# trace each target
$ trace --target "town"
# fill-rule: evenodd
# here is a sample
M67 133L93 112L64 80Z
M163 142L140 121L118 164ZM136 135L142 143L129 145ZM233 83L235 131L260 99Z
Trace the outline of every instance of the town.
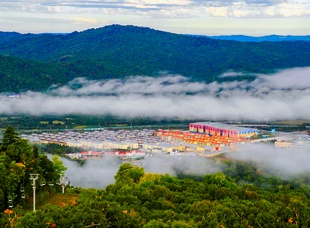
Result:
M130 160L143 159L155 153L162 153L170 155L184 155L213 156L225 152L232 152L237 150L238 145L248 143L267 141L273 140L275 146L282 147L286 147L308 143L308 135L300 134L283 134L263 135L259 136L261 133L256 129L239 127L234 125L212 122L189 123L189 130L171 130L163 129L153 130L149 129L135 130L106 130L108 129L78 132L72 131L53 133L48 133L44 132L40 134L34 133L20 135L24 138L27 139L32 143L41 143L46 144L50 143L79 148L83 148L85 151L73 153L67 153L66 156L72 159L84 160L85 159L99 159L105 156L116 156L123 160Z

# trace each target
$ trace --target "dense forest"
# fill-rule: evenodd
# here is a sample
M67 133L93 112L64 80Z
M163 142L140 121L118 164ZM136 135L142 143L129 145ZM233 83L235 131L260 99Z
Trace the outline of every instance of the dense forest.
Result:
M67 34L36 34L0 33L0 64L1 92L19 92L27 90L44 91L53 84L62 85L76 77L85 77L91 79L102 79L121 78L133 75L141 75L158 76L162 71L174 74L180 74L195 80L210 82L216 80L221 81L229 79L218 77L223 73L229 71L244 72L244 76L237 79L254 79L253 73L270 73L280 69L296 67L310 66L310 42L302 41L272 42L242 42L212 39L204 36L192 36L175 34L142 27L113 25L105 27Z
M0 115L0 131L6 128L8 124L12 126L18 131L31 131L35 132L36 130L43 131L57 131L71 129L79 130L104 128L106 129L143 128L150 128L154 129L163 128L169 128L188 129L188 124L191 120L165 119L160 119L144 117L128 118L124 118L115 116L107 115L103 116L79 115L70 115L66 116L56 115L43 115L39 116L19 115ZM202 121L201 119L196 121Z
M76 75L70 74L65 68L58 64L52 63L44 63L37 61L31 60L27 60L8 56L4 56L0 55L0 81L1 79L0 90L2 92L23 92L29 90L35 91L42 90L43 87L46 88L46 85L50 86L54 84L63 84L67 82L67 80L73 79Z
M27 227L31 228L40 227L158 227L291 227L310 227L310 221L310 183L309 174L289 180L282 180L259 168L253 164L245 162L238 162L227 159L224 155L214 158L214 162L223 161L226 165L222 172L204 175L188 174L179 171L175 177L166 174L146 173L144 168L127 163L122 164L115 175L115 182L104 189L93 189L67 188L65 194L61 194L55 186L38 186L38 207L36 211L32 211L32 194L27 194L25 198L21 198L20 186L24 186L26 192L31 192L31 184L28 177L30 173L37 172L47 180L56 180L65 169L56 157L52 163L45 156L39 155L37 150L19 137L12 127L8 127L1 142L0 171L0 198L1 202L0 227Z

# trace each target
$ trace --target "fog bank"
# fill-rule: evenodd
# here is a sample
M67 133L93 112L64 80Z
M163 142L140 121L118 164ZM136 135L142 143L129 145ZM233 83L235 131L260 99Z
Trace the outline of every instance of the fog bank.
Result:
M211 83L193 82L187 78L179 75L163 74L156 78L144 76L129 77L123 80L117 79L99 81L78 78L61 87L53 86L45 93L28 91L19 98L9 98L5 96L0 96L0 114L27 114L31 115L54 114L64 115L69 114L102 115L108 114L124 117L137 117L142 116L147 117L166 118L221 120L248 120L263 121L289 119L309 119L310 113L310 67L305 68L296 68L280 71L271 75L258 75L254 81L236 81L220 83L216 82ZM220 77L240 77L244 73L228 72Z

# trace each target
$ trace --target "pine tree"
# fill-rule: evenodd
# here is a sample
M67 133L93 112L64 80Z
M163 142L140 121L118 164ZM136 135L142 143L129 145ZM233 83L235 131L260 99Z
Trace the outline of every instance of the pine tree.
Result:
M20 138L18 134L12 126L8 126L5 131L3 135L3 138L1 146L1 151L3 151L7 150L8 146L11 144L13 144L17 142Z

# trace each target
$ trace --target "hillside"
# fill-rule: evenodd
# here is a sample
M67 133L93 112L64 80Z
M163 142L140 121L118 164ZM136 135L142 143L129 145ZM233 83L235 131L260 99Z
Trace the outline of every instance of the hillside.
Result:
M25 77L20 65L13 63L6 67L1 68L2 78L9 78L2 87L1 91L10 88L16 91L29 89L42 90L47 88L53 83L65 83L75 77L87 77L92 79L117 78L132 75L148 75L155 76L162 71L186 76L196 80L209 82L219 80L218 76L229 70L253 73L268 73L278 69L297 67L310 66L310 43L301 41L275 42L241 42L212 39L207 37L182 35L174 34L143 27L113 25L105 27L67 34L36 34L0 33L0 55L20 58L24 61L35 61L43 63L50 69L50 84L45 80L41 80L35 88L20 82L20 78ZM15 86L8 85L15 82Z
M11 57L1 56L0 54L0 77L1 81L0 88L0 92L22 92L26 90L31 90L35 91L42 90L42 88L46 88L53 84L62 84L67 82L70 78L73 79L76 75L71 74L66 68L54 63L44 63L32 60L29 60Z

